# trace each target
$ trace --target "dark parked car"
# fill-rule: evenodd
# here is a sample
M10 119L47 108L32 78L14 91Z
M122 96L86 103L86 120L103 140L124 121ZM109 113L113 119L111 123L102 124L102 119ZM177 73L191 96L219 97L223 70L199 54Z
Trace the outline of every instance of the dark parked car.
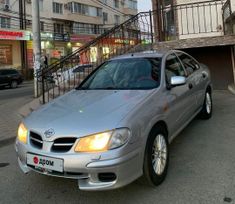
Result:
M0 69L0 86L10 86L11 88L15 88L20 84L23 82L23 76L15 69Z

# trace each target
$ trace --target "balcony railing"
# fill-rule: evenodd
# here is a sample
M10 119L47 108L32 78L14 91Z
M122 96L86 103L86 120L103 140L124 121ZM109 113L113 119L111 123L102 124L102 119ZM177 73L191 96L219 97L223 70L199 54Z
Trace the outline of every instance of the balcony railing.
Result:
M232 29L233 31L232 26L232 22L230 18L231 18L232 12L231 5L231 1L229 0L227 0L224 4L222 8L222 13L224 26L225 34L230 34L233 32Z
M164 7L160 8L160 12L158 16L159 31L160 41L176 39L195 38L199 37L214 36L223 35L223 21L221 13L222 6L225 1L220 1L207 1L191 3L187 4L171 5Z

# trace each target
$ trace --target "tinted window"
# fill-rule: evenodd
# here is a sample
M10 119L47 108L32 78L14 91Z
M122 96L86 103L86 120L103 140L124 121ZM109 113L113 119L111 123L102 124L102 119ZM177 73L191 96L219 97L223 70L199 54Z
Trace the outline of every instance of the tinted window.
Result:
M8 73L11 74L17 74L19 73L15 70L9 70Z
M170 83L171 77L174 76L185 76L185 72L183 67L182 65L175 54L172 54L168 56L166 60L165 70L166 78L167 83Z
M10 70L2 70L2 75L6 75L10 74L9 71Z
M1 70L1 74L4 75L17 74L19 73L15 70Z
M86 81L78 88L89 89L149 89L158 87L160 83L160 64L161 58L149 59L139 58L141 59L123 59L110 61L106 62Z
M189 75L193 73L193 72L199 68L199 65L198 64L194 59L187 55L183 53L177 53L177 54L184 66L186 70L188 76Z

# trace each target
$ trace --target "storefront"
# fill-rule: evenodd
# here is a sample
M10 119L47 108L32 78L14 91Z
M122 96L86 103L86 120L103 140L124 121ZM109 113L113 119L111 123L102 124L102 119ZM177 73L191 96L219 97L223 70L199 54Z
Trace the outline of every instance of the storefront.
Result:
M20 45L20 41L26 41L30 40L30 32L28 31L23 31L19 30L15 31L9 30L0 30L0 69L3 68L15 68L21 71L25 68L23 66L22 68L21 50Z
M72 52L72 45L70 42L70 36L67 34L56 34L44 32L42 32L41 35L41 55L43 56L47 56L49 65L50 64L53 63L53 62L58 60L70 53ZM28 66L32 68L33 68L33 44L32 39L33 41L33 35L30 40L27 44L28 65Z
M72 34L70 37L71 47L72 45L72 50L73 52L77 50L81 47L88 43L96 38L96 36L94 35L82 35ZM97 48L95 47L91 47L89 51L85 53L80 53L80 63L82 64L86 64L92 62L96 62L97 56Z

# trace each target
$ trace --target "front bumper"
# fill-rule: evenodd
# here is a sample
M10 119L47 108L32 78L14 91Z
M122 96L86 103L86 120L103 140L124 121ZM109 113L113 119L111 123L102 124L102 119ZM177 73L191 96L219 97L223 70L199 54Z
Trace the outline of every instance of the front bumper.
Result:
M142 175L142 165L141 158L140 149L136 148L132 151L127 154L115 158L102 160L102 154L97 155L84 153L76 154L78 153L70 154L58 154L50 152L43 152L39 150L35 149L23 144L17 141L15 147L18 157L18 162L21 169L24 173L28 173L32 170L45 175L53 176L76 179L78 180L78 187L82 190L108 190L118 188L126 185L130 183L135 180ZM64 169L63 173L48 170L42 171L32 166L27 165L26 156L28 152L35 154L62 159L63 159L64 163Z

